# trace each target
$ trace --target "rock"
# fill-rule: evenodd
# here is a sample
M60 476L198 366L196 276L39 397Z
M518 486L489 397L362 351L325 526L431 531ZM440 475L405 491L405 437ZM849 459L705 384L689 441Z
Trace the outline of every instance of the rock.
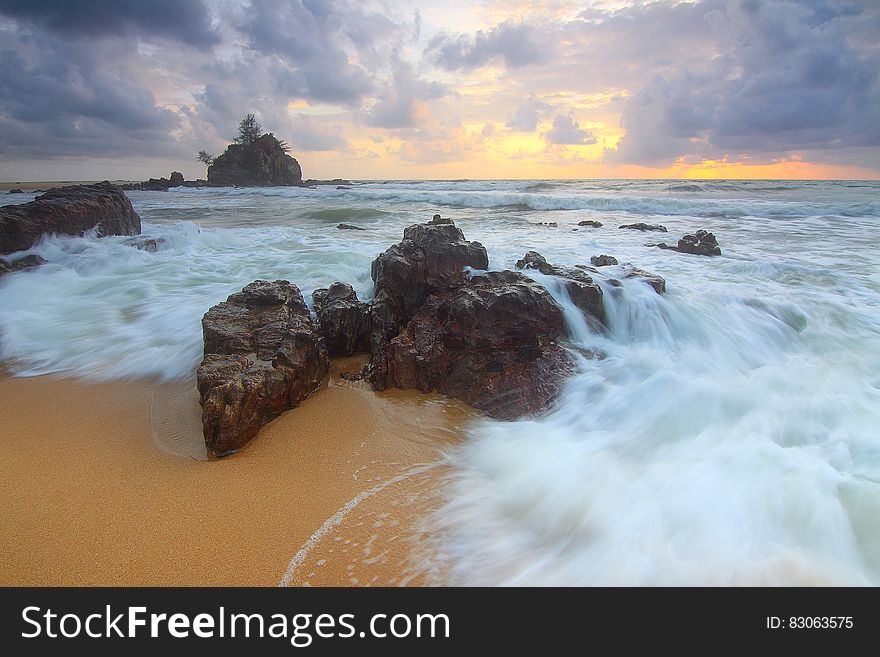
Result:
M533 251L528 251L523 258L516 263L517 269L532 269L540 272L545 275L557 277L565 281L565 287L571 301L584 312L587 320L597 328L604 323L604 308L602 300L603 293L601 289L586 272L590 270L586 266L566 267L549 264L540 253Z
M29 270L40 266L48 262L39 255L32 254L11 263L5 260L0 259L0 275L13 272Z
M161 238L157 239L141 237L137 237L123 241L123 245L131 247L148 252L156 252L161 244L165 244L165 240Z
M22 194L24 193L22 189L20 188L13 188L8 191L9 194Z
M337 185L336 188L336 190L349 190L353 188L347 186L341 185Z
M600 255L598 256L592 256L590 260L592 265L596 267L601 267L605 266L618 265L618 261L615 257L606 255Z
M340 356L369 351L370 347L371 317L369 305L359 301L356 293L350 284L336 282L327 289L318 289L313 292L313 303L321 333L330 356Z
M647 246L655 246L662 249L671 250L683 253L708 256L721 256L721 250L714 235L704 230L699 230L694 234L686 234L679 240L677 246L672 246L665 243L651 244Z
M557 222L538 222L534 225L542 226L551 227L555 228L559 226Z
M454 224L453 220L449 218L442 218L440 214L435 214L430 222L428 222L428 225L435 225Z
M667 232L666 227L658 224L649 224L639 222L641 223L637 223L622 225L618 227L621 229L628 229L644 231L652 231Z
M341 223L336 227L341 230L360 230L362 231L367 229L354 225L345 223Z
M717 240L713 234L704 230L699 230L694 234L686 234L678 241L677 250L680 252L698 255L713 256L721 255L721 250L718 244Z
M554 400L565 377L573 368L571 357L556 341L565 334L562 311L542 286L518 272L503 271L474 276L466 285L430 296L401 333L387 347L387 381L389 386L439 392L462 400L494 417L509 419L540 413Z
M266 282L258 280L209 310L202 320L204 338L205 356L197 371L197 382L202 410L202 420L205 443L215 456L224 456L236 452L255 436L261 427L285 411L296 406L318 388L327 375L329 360L324 340L312 322L309 311L298 288L287 281Z
M651 273L639 268L628 266L627 270L624 274L625 278L639 278L645 280L659 295L666 292L666 280L660 276Z
M352 185L351 181L339 178L336 178L331 180L309 179L301 182L301 185L308 187L325 186L335 185L338 186L342 185L347 186Z
M598 228L604 225L600 222L592 220L586 220L578 223L578 226L582 226L593 227Z
M185 180L183 174L174 170L170 175L170 187L175 187L184 185Z
M374 260L371 266L371 274L376 292L371 309L371 349L373 368L371 380L375 388L381 390L387 388L385 350L390 340L402 330L431 294L447 291L466 284L471 279L465 268L484 270L488 268L488 256L485 248L478 242L467 241L462 232L450 219L440 223L418 224L406 228L401 242L392 246Z
M212 165L208 167L208 184L216 186L289 186L302 184L302 173L299 163L284 151L283 144L270 133L261 136L249 144L230 144L224 153L216 157Z
M97 227L97 236L120 235L138 235L141 230L141 221L122 189L105 181L101 183L90 185L78 185L52 189L28 203L0 207L0 255L27 249L34 245L43 235L57 233L71 235L81 235Z
M207 186L207 181L202 179L198 179L194 181L185 181L181 183L181 186L189 188L198 188L202 187Z

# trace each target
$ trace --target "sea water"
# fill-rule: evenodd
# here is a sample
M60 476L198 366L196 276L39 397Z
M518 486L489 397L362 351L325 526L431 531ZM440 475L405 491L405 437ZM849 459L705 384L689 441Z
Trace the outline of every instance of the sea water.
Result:
M182 189L129 193L147 236L161 241L155 254L126 246L122 237L50 237L31 249L49 264L0 279L0 359L17 376L55 373L102 380L139 377L190 379L202 353L200 318L208 308L254 279L287 279L299 285L308 301L312 290L339 280L350 282L363 299L371 297L370 260L401 237L404 227L441 213L487 247L491 269L510 268L528 250L538 250L553 264L587 264L591 255L610 254L622 262L596 278L605 291L607 331L592 331L552 283L576 345L605 357L582 359L553 410L543 418L510 422L480 420L470 426L465 444L448 455L453 472L444 492L446 502L430 520L432 559L441 562L444 582L476 584L568 585L617 584L879 584L880 576L880 182L616 181L374 181L347 188ZM720 258L689 256L647 246L702 228L715 232L724 253ZM606 280L620 274L626 262L665 277L669 292L661 296L636 278L614 288ZM664 224L669 234L619 230L618 225L636 222ZM364 227L365 231L337 230L341 221ZM601 221L601 229L576 226L586 219Z

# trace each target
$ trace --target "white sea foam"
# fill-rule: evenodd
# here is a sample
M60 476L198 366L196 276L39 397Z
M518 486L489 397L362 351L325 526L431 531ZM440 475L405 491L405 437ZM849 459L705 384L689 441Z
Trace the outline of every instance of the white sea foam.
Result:
M309 297L312 290L338 280L350 281L363 299L373 294L368 263L401 236L404 227L439 211L488 247L492 269L509 267L529 249L539 250L552 262L571 266L603 252L666 277L669 294L660 296L638 278L614 287L604 281L623 267L601 268L609 325L603 333L590 329L551 281L547 287L561 302L577 346L603 352L604 360L582 360L553 413L536 421L476 423L463 447L452 455L454 471L445 506L434 516L435 546L453 581L474 584L699 584L880 583L880 281L878 184L745 181L436 181L357 184L353 189L197 189L130 193L149 237L164 240L155 254L132 249L120 238L48 238L32 249L50 264L0 278L0 359L16 374L66 373L88 378L156 377L169 380L188 380L201 357L201 314L255 278L292 280ZM725 255L711 259L673 253L646 246L699 228L715 231ZM634 220L665 224L668 236L616 229ZM584 217L602 220L602 229L575 228ZM338 222L355 223L366 231L337 231ZM555 230L535 223L557 221Z

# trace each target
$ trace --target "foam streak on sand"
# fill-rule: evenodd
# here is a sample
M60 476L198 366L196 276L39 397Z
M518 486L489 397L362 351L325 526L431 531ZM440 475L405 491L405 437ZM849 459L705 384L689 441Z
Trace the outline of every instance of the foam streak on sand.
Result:
M309 553L330 533L332 529L340 524L350 512L365 500L384 491L389 487L404 481L415 475L424 473L437 467L442 462L438 462L414 467L401 474L390 479L368 490L362 492L348 502L324 522L321 526L306 542L291 560L279 583L280 588L289 586L297 569L301 567Z

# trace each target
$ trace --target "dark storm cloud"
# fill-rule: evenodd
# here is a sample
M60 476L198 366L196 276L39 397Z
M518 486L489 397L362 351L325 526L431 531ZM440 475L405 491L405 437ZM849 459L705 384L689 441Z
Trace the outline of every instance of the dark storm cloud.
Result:
M134 81L122 71L113 71L101 65L101 59L115 56L120 60L125 53L75 45L65 45L47 41L38 41L27 56L11 49L0 50L0 151L7 155L23 155L32 156L88 154L109 155L130 152L136 143L139 154L160 154L169 152L170 132L179 126L177 113L158 107L150 90Z
M199 47L212 46L220 41L212 26L207 8L202 0L79 0L0 0L0 14L18 20L20 24L49 29L57 34L73 37L109 37L132 36L164 38Z
M524 24L507 22L485 31L478 31L474 36L441 34L433 38L428 46L427 51L432 54L438 67L449 71L478 69L497 62L503 62L507 68L517 68L545 61L546 47L539 44L531 28Z
M715 159L722 156L760 158L761 154L775 155L796 151L880 146L880 125L875 118L880 102L880 59L876 48L856 48L849 37L866 22L880 28L878 6L816 0L809 2L760 2L749 0L713 10L709 5L694 5L716 47L717 55L707 62L683 62L681 66L650 79L626 104L620 121L627 132L616 150L607 152L611 161L663 165L682 157Z

